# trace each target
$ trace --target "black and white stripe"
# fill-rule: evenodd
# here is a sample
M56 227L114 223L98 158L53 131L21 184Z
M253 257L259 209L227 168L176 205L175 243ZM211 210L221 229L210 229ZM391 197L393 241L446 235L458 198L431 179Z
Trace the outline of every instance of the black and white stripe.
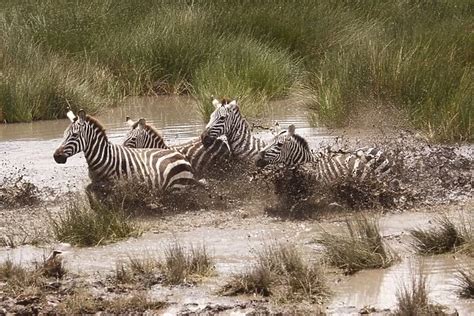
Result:
M289 166L293 166L308 163L313 163L316 172L315 176L316 180L326 184L348 176L363 180L371 173L379 175L385 175L390 169L390 162L379 148L362 148L352 152L336 151L327 150L314 153L311 151L306 140L302 137L296 134L294 125L290 125L289 129L276 136L273 143L262 149L256 162L257 166L263 167L269 164L277 164L281 163Z
M219 101L215 99L211 102L215 107L215 111L211 114L209 122L201 136L202 142L205 146L211 146L216 139L221 136L225 136L226 137L233 156L242 159L253 159L257 157L260 151L265 145L263 141L257 138L252 135L250 125L242 116L236 101L234 100L230 102L226 100Z
M129 179L137 178L154 188L165 190L177 188L196 183L192 166L182 154L174 150L152 149L133 149L110 143L101 124L81 110L76 118L71 111L67 113L72 122L65 132L63 142L54 154L54 158L57 163L65 163L69 157L83 151L89 167L89 176L93 182L99 182L124 178Z
M202 144L201 139L196 139L187 143L169 147L156 129L146 123L145 119L141 119L136 122L131 121L129 117L127 117L127 122L131 125L131 129L126 136L123 145L130 148L160 148L177 150L182 153L191 164L197 174L202 174L207 171L208 171L209 167L217 164L223 160L229 158L231 154L226 139L221 137L216 139L209 147L206 147Z

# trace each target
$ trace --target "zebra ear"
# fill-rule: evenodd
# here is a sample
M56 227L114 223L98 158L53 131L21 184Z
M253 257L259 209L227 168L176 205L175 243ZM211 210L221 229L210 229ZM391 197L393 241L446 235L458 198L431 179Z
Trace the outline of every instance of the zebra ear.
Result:
M227 103L231 106L237 106L237 102L235 99L233 100L229 103Z
M292 136L295 134L295 127L292 123L288 128L288 133L291 137Z
M127 125L131 126L132 128L135 123L129 116L128 116L127 115L126 120Z
M212 103L212 104L216 109L222 104L215 98L213 98Z
M77 118L76 117L72 111L70 109L66 114L68 118L69 118L71 122L75 122L73 121Z
M273 128L272 134L275 135L279 135L281 131L281 128L278 122L279 121L276 121Z
M84 110L82 108L80 111L79 109L78 116L80 120L85 120L86 118L86 114Z
M142 119L139 119L138 123L138 127L140 128L144 128L146 124L146 120L144 118L140 118Z

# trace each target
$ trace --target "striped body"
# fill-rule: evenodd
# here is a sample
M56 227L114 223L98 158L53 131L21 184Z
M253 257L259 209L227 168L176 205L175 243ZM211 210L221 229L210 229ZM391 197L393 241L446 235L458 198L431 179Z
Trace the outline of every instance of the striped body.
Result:
M120 179L137 179L154 188L165 190L177 188L196 183L192 166L182 154L173 150L151 149L137 149L127 148L120 145L111 144L108 140L103 127L93 118L80 111L79 117L75 119L65 132L63 144L53 153L57 163L65 163L68 158L79 152L83 151L89 167L89 176L93 182L99 182Z
M283 132L279 135L275 137L274 142L266 147L259 153L259 157L256 162L257 166L263 167L269 164L276 164L281 163L289 166L293 166L308 163L312 163L314 175L318 182L329 183L349 176L357 179L364 180L370 173L383 175L390 170L390 163L381 150L377 148L362 148L353 152L335 151L330 150L313 153L310 149L305 139L294 133L294 126L291 125L288 131Z
M265 147L265 143L252 135L250 125L242 116L236 101L228 102L224 100L220 102L214 99L212 104L216 107L215 110L211 115L210 120L201 136L202 142L205 146L211 146L216 139L221 136L225 136L229 144L232 155L241 159L256 159L261 149Z
M184 144L170 147L167 145L161 135L153 128L145 123L144 119L140 119L137 123L132 124L132 128L126 136L124 142L124 146L132 148L159 148L176 150L183 154L193 167L197 174L203 174L210 166L219 162L223 159L230 157L230 152L229 147L225 140L218 138L208 147L204 147L200 139L197 139Z

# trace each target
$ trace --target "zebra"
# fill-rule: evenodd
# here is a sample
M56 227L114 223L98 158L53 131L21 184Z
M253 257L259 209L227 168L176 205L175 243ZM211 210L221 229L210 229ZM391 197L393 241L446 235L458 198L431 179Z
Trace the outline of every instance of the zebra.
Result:
M304 138L295 133L295 125L290 125L287 131L283 131L276 135L273 142L261 150L256 161L256 166L262 168L270 164L277 164L281 163L287 166L292 167L307 163L313 163L316 170L316 181L324 183L330 183L348 176L352 177L361 181L370 173L378 174L381 178L391 169L390 162L385 156L381 149L371 147L357 149L353 152L340 151L321 151L314 153L311 151L307 142Z
M96 119L86 114L84 110L80 110L76 117L72 111L68 111L67 116L72 121L64 133L64 140L54 153L53 157L57 164L65 164L68 158L82 151L88 164L89 176L93 183L106 182L121 179L128 179L137 178L147 185L162 191L177 189L190 185L199 184L194 175L194 170L184 155L174 150L158 149L133 149L110 143L103 127Z
M204 146L207 147L211 146L216 139L221 136L225 136L226 137L233 156L243 160L249 160L257 158L260 150L267 145L261 140L253 136L251 132L251 128L249 124L242 116L236 100L230 101L224 99L220 101L213 99L212 103L215 108L205 129L201 135L201 139Z
M125 121L131 126L131 130L126 134L123 145L130 148L159 148L176 150L183 154L193 167L197 174L202 174L203 172L208 170L210 165L214 165L224 159L229 158L231 154L229 146L225 137L219 137L208 147L204 147L200 138L191 141L180 145L170 147L165 142L163 138L156 129L146 123L146 119L142 118L135 122L130 119L128 116Z

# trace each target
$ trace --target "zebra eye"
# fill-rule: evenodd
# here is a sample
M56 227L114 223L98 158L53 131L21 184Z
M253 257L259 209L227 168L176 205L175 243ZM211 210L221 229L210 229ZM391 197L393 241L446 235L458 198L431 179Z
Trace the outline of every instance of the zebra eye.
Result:
M77 138L78 137L78 133L77 132L73 132L72 134L72 138L73 137Z

